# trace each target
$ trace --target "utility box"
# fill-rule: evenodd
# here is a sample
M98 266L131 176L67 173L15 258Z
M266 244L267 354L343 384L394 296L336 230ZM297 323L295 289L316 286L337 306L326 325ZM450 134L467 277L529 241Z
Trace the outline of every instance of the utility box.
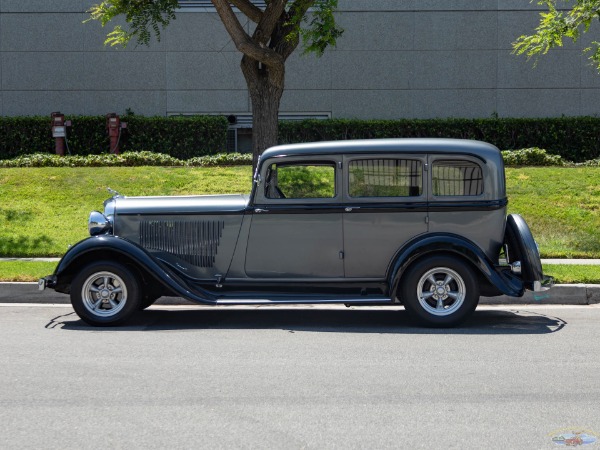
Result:
M122 130L127 128L127 123L121 121L119 116L115 113L110 113L106 115L106 129L109 136L110 142L110 153L115 154L120 154L120 143L122 132Z
M71 121L65 121L65 115L59 112L52 112L51 115L51 128L52 136L55 140L55 153L59 155L64 156L67 136L67 128L71 126Z

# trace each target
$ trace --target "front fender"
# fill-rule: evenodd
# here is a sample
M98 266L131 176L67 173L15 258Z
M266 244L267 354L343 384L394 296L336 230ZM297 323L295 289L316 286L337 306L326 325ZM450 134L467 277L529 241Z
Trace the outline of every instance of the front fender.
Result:
M71 280L84 265L91 260L97 260L111 258L118 258L118 262L125 261L136 266L140 270L147 274L170 291L189 300L204 303L216 303L216 297L206 290L196 287L192 288L180 277L167 267L159 263L153 256L140 246L126 239L110 235L102 235L88 238L72 246L58 263L53 276L55 290L62 292L68 292Z
M390 296L394 295L405 271L416 260L426 255L434 256L441 253L454 254L469 262L494 286L503 294L515 297L521 297L524 292L524 286L522 281L510 272L499 270L477 245L457 235L442 233L436 233L417 238L405 245L397 254L388 271L387 280L390 287Z

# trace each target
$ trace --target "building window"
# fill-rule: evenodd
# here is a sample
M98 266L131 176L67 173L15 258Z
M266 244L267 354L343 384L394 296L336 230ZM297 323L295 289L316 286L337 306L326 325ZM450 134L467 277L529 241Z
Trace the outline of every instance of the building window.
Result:
M214 8L213 3L209 0L179 0L179 8ZM252 3L258 7L265 7L267 3L263 0L261 1L259 0L252 0Z
M252 152L252 131L253 122L252 115L247 113L226 115L230 123L227 136L227 152L239 152L241 153ZM279 114L279 121L294 121L310 119L317 120L325 120L331 118L329 111L324 113L283 113Z

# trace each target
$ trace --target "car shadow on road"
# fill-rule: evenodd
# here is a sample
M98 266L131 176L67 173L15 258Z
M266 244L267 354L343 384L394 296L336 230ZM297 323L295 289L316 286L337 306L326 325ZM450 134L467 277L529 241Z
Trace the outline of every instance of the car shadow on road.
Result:
M562 319L522 308L509 310L486 310L476 311L471 318L457 328L426 328L415 326L404 309L330 309L288 308L280 307L269 309L237 309L233 308L197 309L157 309L151 308L138 314L123 326L117 327L90 327L73 313L59 316L51 320L45 327L51 329L90 331L166 331L212 329L278 329L293 332L375 333L380 334L469 334L479 335L544 334L560 331L567 323Z

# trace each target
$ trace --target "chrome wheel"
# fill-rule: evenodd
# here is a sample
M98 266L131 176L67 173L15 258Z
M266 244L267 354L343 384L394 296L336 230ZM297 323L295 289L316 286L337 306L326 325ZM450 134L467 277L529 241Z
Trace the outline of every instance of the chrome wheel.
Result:
M418 301L422 308L430 314L437 316L448 316L459 310L464 302L466 293L466 286L462 277L455 271L446 267L436 267L424 273L417 284L417 295Z
M126 285L122 278L111 272L103 271L91 274L84 282L81 291L81 297L83 305L91 315L106 318L111 317L119 313L125 307L128 298L128 294Z
M423 258L410 266L403 275L398 293L405 308L411 317L423 325L437 327L447 327L456 326L467 318L475 309L479 300L479 286L476 274L468 263L454 255L435 255Z

